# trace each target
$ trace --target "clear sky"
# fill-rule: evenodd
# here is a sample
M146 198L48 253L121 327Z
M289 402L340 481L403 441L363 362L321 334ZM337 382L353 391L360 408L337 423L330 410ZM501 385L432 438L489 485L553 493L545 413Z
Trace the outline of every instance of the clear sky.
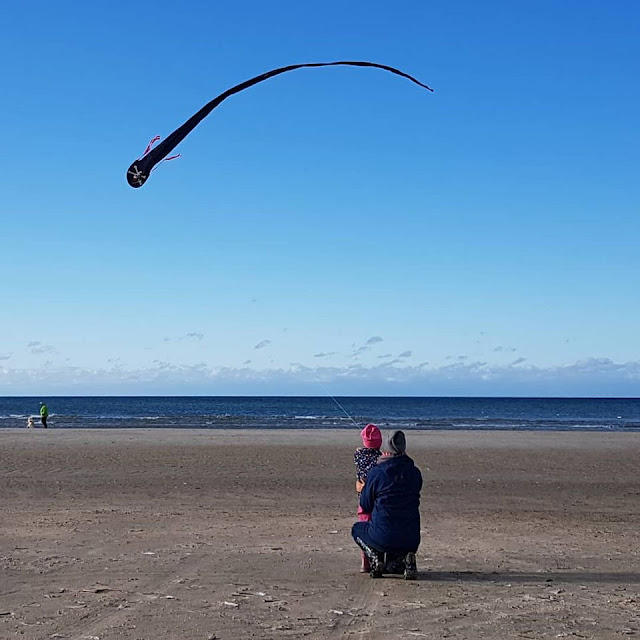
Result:
M0 28L2 150L0 184L0 394L150 394L615 395L640 396L640 216L640 84L640 4L634 0L439 1L306 3L297 1L61 2L19 1L1 5ZM436 89L433 94L382 70L349 68L305 69L277 77L225 101L179 147L181 158L161 166L141 190L130 189L124 172L155 134L166 136L206 102L233 85L272 68L300 61L369 60L399 67Z

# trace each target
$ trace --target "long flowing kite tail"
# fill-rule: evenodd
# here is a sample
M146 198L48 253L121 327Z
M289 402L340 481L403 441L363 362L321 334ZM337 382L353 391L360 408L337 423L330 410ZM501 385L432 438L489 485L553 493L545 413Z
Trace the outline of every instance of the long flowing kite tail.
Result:
M157 136L151 140L142 156L133 162L127 171L126 177L129 185L134 188L138 188L144 185L156 165L165 160L183 139L215 108L228 97L275 76L290 71L303 68L334 66L346 66L371 67L385 70L407 79L432 93L434 90L414 77L394 67L367 61L337 61L333 62L301 63L271 70L232 87L215 98L204 106L154 148L153 145L161 138Z

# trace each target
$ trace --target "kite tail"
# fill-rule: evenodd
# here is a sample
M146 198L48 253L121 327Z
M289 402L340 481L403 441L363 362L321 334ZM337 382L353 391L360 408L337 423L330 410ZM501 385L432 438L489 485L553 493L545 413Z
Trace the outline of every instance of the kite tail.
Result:
M158 162L157 163L151 170L150 172L152 172L156 170L162 163L170 161L181 157L181 154L178 154L164 158Z
M158 135L151 139L142 155L137 159L139 160L148 154L152 149L156 142L157 142L161 140L161 136Z
M215 108L227 98L256 84L286 72L302 68L333 66L346 66L369 67L382 69L407 79L423 88L433 92L432 88L421 82L414 77L396 68L386 65L365 61L338 61L334 62L300 63L271 70L241 83L229 89L215 98L204 106L156 147L152 146L160 137L154 138L149 144L143 155L131 164L127 172L127 182L134 188L140 187L145 183L154 167L159 163Z

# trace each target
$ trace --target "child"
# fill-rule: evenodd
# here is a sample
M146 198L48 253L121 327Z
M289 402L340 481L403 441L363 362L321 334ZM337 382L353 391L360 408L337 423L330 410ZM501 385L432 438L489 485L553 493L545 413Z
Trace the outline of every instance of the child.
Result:
M380 448L382 444L382 436L379 428L373 424L367 424L361 432L362 441L364 446L355 450L354 456L354 462L356 469L356 490L359 498L365 483L368 472L376 465L381 454ZM364 512L358 503L358 520L367 522L371 520L371 514ZM363 551L362 558L361 572L368 573L370 569L368 560Z

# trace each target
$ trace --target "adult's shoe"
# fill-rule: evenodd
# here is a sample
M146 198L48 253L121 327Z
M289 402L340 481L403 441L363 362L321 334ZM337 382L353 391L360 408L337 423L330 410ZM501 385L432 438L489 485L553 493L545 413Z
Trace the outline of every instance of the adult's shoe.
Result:
M415 553L411 552L405 556L405 563L404 576L405 580L415 580L417 577L417 568L416 557Z
M383 575L385 567L385 563L384 554L377 551L373 551L373 556L369 558L370 564L370 578L381 578Z

